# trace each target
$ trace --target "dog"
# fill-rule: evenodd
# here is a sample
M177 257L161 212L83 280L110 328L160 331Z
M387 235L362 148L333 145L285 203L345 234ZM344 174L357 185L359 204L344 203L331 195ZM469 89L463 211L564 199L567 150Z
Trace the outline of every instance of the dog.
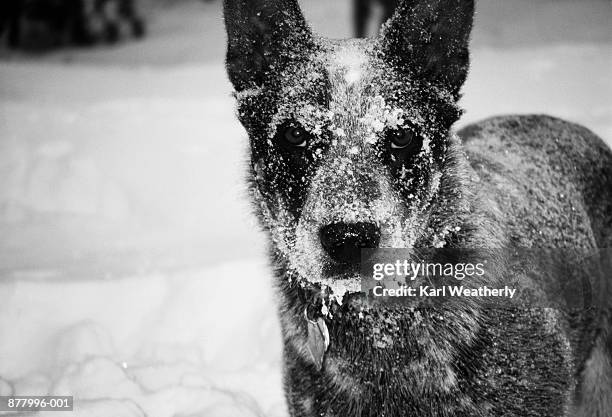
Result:
M376 39L329 40L313 35L296 0L224 0L224 13L228 39L226 67L237 101L237 115L250 138L249 189L255 210L267 235L279 301L279 316L282 330L285 396L291 416L548 417L607 417L612 415L612 287L607 248L612 248L612 152L599 137L583 127L545 115L497 116L454 132L452 126L462 115L458 103L469 66L469 41L474 11L473 0L404 0ZM359 267L363 248L402 248L407 251L434 248L460 248L497 251L491 268L505 278L521 277L524 291L536 303L491 308L481 302L454 301L436 308L413 303L391 307L371 302L360 290ZM571 296L580 288L588 303L571 307ZM595 254L589 263L575 253ZM516 250L527 254L514 263ZM563 293L554 301L549 294Z
M371 13L372 0L355 0L353 3L353 15L355 31L355 37L360 38L366 37L367 33L367 26ZM379 3L382 8L382 23L383 23L390 19L397 6L398 2L397 0L378 0L377 3Z

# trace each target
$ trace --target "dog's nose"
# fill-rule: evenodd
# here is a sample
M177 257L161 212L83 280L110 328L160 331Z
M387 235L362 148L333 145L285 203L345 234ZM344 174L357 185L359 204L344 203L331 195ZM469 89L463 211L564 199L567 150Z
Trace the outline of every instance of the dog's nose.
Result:
M380 230L375 224L366 222L349 223L337 222L322 227L320 230L320 240L324 249L331 258L340 263L355 264L360 261L361 249L366 248L376 248L380 240Z

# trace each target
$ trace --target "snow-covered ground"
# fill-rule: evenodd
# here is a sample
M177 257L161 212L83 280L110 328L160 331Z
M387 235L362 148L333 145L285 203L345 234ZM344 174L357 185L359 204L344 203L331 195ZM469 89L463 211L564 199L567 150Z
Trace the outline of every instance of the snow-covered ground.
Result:
M236 121L222 62L224 40L218 3L185 2L152 12L151 36L144 41L91 50L63 50L36 57L2 52L0 66L0 395L55 394L75 395L77 416L285 416L280 373L280 339L263 239L245 201L243 174L246 149L246 135ZM610 2L602 1L516 0L513 9L498 0L482 2L474 37L473 68L462 100L467 111L462 124L494 114L544 112L584 124L612 144L612 115ZM308 0L304 6L316 29L331 36L349 36L349 1Z

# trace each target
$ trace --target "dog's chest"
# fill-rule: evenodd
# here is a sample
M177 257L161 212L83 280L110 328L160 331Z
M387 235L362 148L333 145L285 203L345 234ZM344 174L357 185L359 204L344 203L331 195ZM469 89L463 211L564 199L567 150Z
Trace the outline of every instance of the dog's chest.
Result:
M297 416L381 416L416 415L424 417L445 416L522 416L537 412L539 416L565 416L573 387L573 366L569 343L563 336L557 317L544 310L537 312L510 313L500 310L487 313L486 326L471 320L462 322L452 315L438 315L434 312L391 314L359 318L356 314L338 318L328 326L332 342L326 355L324 366L320 372L287 351L288 367L296 372L289 372L290 403L296 401Z

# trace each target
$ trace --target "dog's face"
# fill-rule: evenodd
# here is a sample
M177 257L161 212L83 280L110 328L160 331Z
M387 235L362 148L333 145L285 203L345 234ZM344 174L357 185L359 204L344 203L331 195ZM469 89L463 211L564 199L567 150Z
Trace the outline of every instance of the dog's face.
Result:
M361 248L404 248L414 246L425 233L432 204L439 191L449 147L449 129L460 115L456 101L468 67L467 41L471 24L472 2L456 2L454 7L440 7L434 2L405 2L378 38L370 40L330 41L312 36L295 1L226 1L226 21L229 39L228 72L237 92L239 118L249 133L251 147L252 193L265 228L270 233L276 254L284 261L291 276L299 280L327 285L340 297L347 291L359 291L358 269ZM438 230L440 240L447 231Z

